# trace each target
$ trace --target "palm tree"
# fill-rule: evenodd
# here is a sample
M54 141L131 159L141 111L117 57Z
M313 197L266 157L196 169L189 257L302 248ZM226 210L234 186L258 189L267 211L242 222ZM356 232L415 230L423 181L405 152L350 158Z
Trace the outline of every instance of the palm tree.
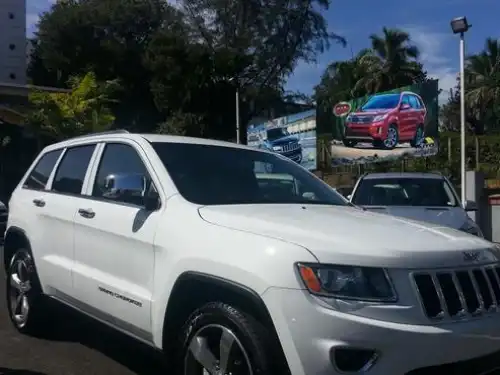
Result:
M359 52L353 59L345 61L336 61L330 64L326 69L319 84L315 88L315 100L319 103L324 103L330 108L338 102L356 98L365 95L366 91L361 88L361 90L355 90L356 83L366 75L365 66L359 62L370 51L365 49Z
M373 33L370 37L372 46L370 51L361 58L359 63L364 66L366 74L363 78L359 80L354 88L355 91L365 90L371 93L392 89L414 83L422 78L422 66L418 63L419 51L415 45L411 44L410 35L406 32L396 29L389 29L384 27L382 31L382 37Z
M466 99L468 104L483 113L489 110L498 108L500 104L500 42L492 38L487 38L485 45L485 50L478 54L468 57L466 70L467 88Z

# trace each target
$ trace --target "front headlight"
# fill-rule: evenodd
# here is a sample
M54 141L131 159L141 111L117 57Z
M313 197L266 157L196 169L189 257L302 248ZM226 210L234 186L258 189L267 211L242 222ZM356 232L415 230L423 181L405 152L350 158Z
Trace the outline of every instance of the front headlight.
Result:
M382 114L384 115L378 115L373 118L373 122L376 122L381 121L387 118L388 115L386 114Z
M337 265L315 264L309 264L299 263L297 266L299 273L306 287L312 294L325 297L354 300L384 302L397 302L397 296L386 270L382 268Z
M273 151L281 151L282 149L282 147L280 146L274 146L272 147Z
M484 238L484 236L478 225L471 220L469 220L459 229L462 231L470 234L475 235L479 237Z

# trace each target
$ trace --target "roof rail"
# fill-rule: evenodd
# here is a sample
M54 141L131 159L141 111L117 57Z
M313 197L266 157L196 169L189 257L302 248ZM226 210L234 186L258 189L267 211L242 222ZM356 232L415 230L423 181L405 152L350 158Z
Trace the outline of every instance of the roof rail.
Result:
M73 139L77 139L95 136L99 135L103 135L122 134L129 134L130 132L124 129L115 129L117 130L104 131L100 132L96 132L78 136L70 138Z

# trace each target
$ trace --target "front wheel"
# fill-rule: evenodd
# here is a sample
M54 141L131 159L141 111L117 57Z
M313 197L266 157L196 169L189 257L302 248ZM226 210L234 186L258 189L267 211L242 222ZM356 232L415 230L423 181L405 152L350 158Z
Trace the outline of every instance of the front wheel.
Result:
M178 375L230 374L235 375L271 375L275 373L271 370L272 351L269 350L269 339L265 328L252 317L227 304L219 302L213 302L206 305L192 314L186 323L181 336L181 342L182 348L177 357Z
M18 331L25 334L34 335L41 333L42 329L44 328L47 311L44 311L45 299L41 289L33 260L31 254L25 249L19 249L15 253L10 262L7 272L6 290L7 304L8 311L11 322Z
M383 140L382 144L384 149L390 150L394 149L397 145L399 141L399 134L396 125L392 124L393 125L390 125L387 131L387 135L385 140Z

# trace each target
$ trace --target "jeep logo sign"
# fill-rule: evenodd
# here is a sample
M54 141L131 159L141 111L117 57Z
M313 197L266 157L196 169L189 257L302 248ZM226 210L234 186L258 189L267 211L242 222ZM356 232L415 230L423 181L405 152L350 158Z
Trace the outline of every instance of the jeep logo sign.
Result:
M338 117L344 117L348 115L351 110L351 104L347 102L340 102L336 104L333 109L333 114Z

